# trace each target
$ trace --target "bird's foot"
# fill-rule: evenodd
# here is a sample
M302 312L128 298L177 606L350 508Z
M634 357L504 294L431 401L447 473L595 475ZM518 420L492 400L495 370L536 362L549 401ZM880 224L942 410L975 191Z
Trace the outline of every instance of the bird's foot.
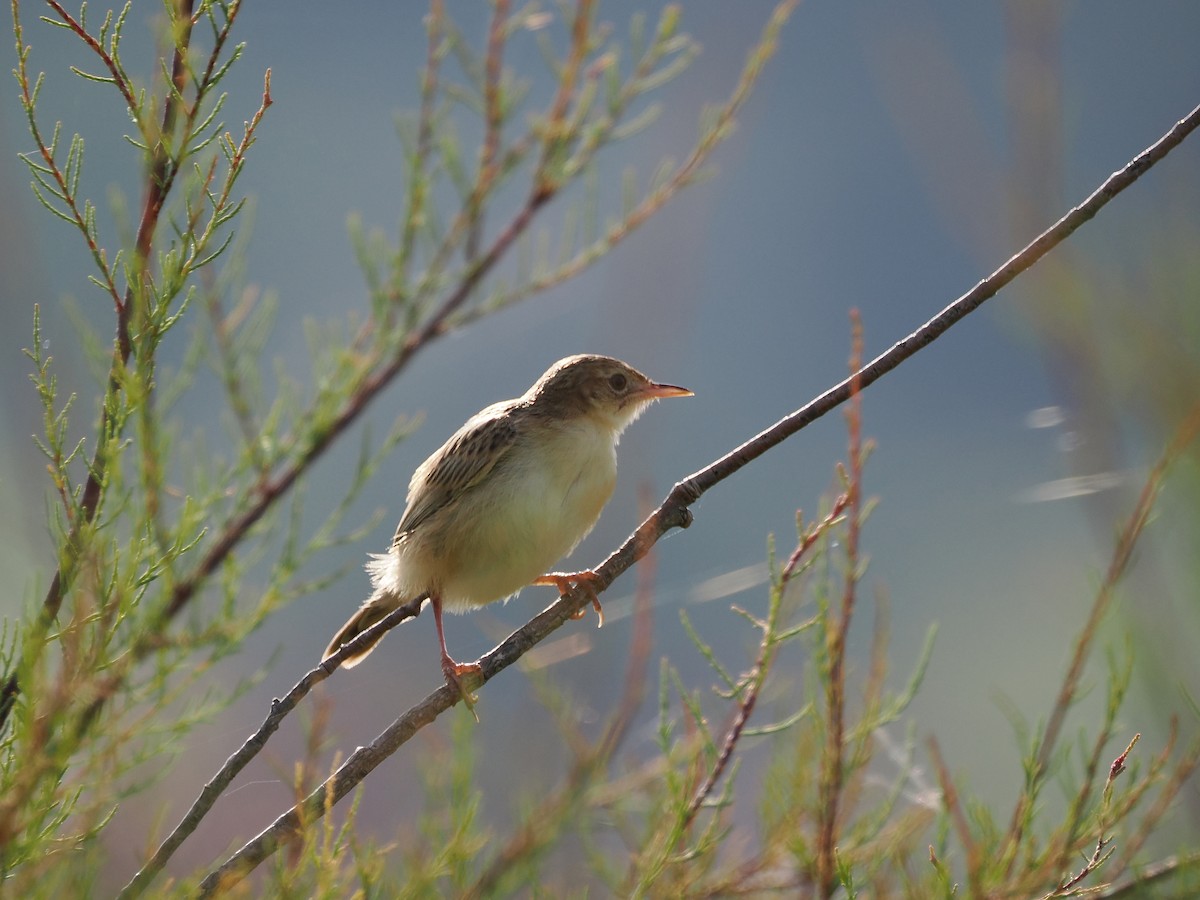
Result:
M536 585L552 585L556 587L561 595L565 595L574 587L581 589L589 598L598 618L597 627L602 627L604 620L602 608L598 596L597 586L598 578L597 574L589 569L578 572L570 573L549 573L540 577L532 583ZM585 613L585 609L581 609L572 617L577 619L582 617Z
M478 723L479 717L475 710L475 703L477 699L470 691L471 687L482 683L482 668L479 662L462 664L458 663L448 656L442 656L442 670L448 684L457 690L465 705Z

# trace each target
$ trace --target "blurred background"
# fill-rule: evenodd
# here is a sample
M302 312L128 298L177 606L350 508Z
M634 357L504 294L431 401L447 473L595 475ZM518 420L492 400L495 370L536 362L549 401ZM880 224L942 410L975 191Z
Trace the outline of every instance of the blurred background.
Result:
M213 772L306 670L369 588L356 562L387 548L412 470L476 409L521 393L557 357L586 350L619 356L657 379L690 387L696 398L657 406L624 435L617 494L569 566L596 565L640 522L639 488L660 499L672 485L845 377L851 308L863 313L868 358L882 352L983 278L1200 102L1200 6L1181 0L1144 8L1114 1L801 4L710 174L584 275L436 343L312 471L305 507L324 510L345 490L365 424L381 434L399 415L423 417L420 430L400 445L348 518L351 525L382 518L362 544L312 562L306 576L349 565L349 574L273 617L218 674L227 689L271 659L264 680L192 737L169 777L121 812L138 844L114 852L114 880L128 875L155 820L173 824ZM862 596L890 598L892 681L903 685L932 622L940 628L926 680L907 717L919 738L934 734L965 789L1006 810L1023 777L1010 712L1034 724L1047 715L1074 638L1147 470L1200 390L1200 148L1194 137L1032 272L865 394L865 433L879 444L866 470L867 491L881 501L862 537L871 561ZM256 107L268 66L274 100L241 183L254 207L242 263L245 285L278 298L279 316L267 355L302 384L310 370L304 321L334 322L366 309L366 291L346 233L349 216L394 234L405 183L395 115L416 107L426 37L417 3L248 4L239 27L246 53L228 77L226 121L235 134ZM80 347L78 319L109 335L112 309L92 286L78 236L38 207L17 154L32 147L12 83L0 101L0 564L9 575L0 613L12 617L43 594L53 563L45 519L50 489L31 437L42 423L28 375L34 301L62 383L93 411L96 379ZM751 664L754 636L728 605L764 610L767 535L790 551L797 508L814 515L846 447L841 415L821 420L702 498L692 528L657 545L652 658L668 657L691 687L707 689L714 677L679 625L681 607L734 672ZM1139 667L1121 733L1141 732L1147 758L1162 749L1169 715L1200 690L1199 493L1195 455L1173 477L1108 630L1112 642L1138 641ZM644 183L663 157L688 152L703 105L727 98L772 3L686 4L681 25L704 49L692 67L663 91L660 120L602 156L599 175L616 209L621 171L634 166ZM106 228L125 228L139 202L137 161L114 129L114 97L66 74L79 55L68 34L37 22L32 4L25 16L32 68L48 71L41 114L88 139L86 175ZM364 666L334 675L319 692L331 716L324 765L365 743L440 682L433 624L425 615L393 632ZM484 816L502 827L567 756L526 675L513 668L482 691L478 728ZM291 762L303 752L301 718L294 715L175 862L185 872L260 831L291 801ZM606 628L585 619L559 632L561 658L545 674L575 697L582 722L598 721L619 689L629 644L631 572L605 594ZM361 803L360 822L385 840L419 809L418 754L435 760L449 738L447 718L377 770ZM550 588L528 588L514 601L446 622L452 654L471 660L553 600ZM531 39L515 39L504 62L544 90L548 75ZM178 410L219 442L221 396L216 390ZM465 34L480 47L488 18L483 5L449 4ZM645 703L627 753L649 755L655 711ZM1186 788L1173 840L1200 824L1196 785ZM135 2L128 35L148 36L161 10ZM871 614L865 606L851 647L865 661ZM1103 699L1099 689L1068 726L1085 729ZM608 4L599 15L625 30L626 5ZM547 209L540 226L554 232L562 204ZM459 129L473 160L473 124Z

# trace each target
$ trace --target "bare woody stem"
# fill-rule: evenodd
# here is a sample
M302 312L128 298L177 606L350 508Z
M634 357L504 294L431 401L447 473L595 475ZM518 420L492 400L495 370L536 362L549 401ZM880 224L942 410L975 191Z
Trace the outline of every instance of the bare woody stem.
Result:
M689 506L707 490L759 456L848 400L856 385L865 389L942 335L1040 260L1162 159L1200 125L1199 105L1179 121L1161 138L1104 181L1092 194L995 271L925 324L881 354L857 372L721 458L677 484L668 496L665 506Z
M676 528L687 528L692 522L691 506L711 488L876 381L950 329L1036 263L1167 155L1200 125L1199 106L1178 122L1160 139L1112 175L1086 199L990 275L916 331L835 386L706 467L676 484L662 503L617 550L595 569L594 590L601 593L622 573L647 554L662 535ZM201 883L201 896L211 896L234 885L279 848L282 843L295 838L358 785L379 764L461 698L457 690L445 684L402 715L367 747L361 747L328 779L207 876ZM589 593L576 587L480 659L483 684L491 680L590 603Z
M427 597L421 596L403 605L344 645L332 656L310 671L283 697L272 700L270 711L259 728L226 762L221 769L206 785L176 828L163 840L153 855L119 894L117 900L129 900L142 894L179 847L194 831L232 781L263 748L285 718L313 688L331 675L345 659L374 643L378 637L402 622L418 615Z

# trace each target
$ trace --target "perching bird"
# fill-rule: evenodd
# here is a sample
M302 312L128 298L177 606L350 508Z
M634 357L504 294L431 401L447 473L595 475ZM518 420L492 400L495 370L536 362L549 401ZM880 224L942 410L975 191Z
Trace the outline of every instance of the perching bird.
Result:
M429 593L439 640L443 673L463 693L460 676L481 671L478 663L458 664L447 652L441 611L462 612L511 596L528 584L554 584L564 593L572 583L587 583L594 573L547 573L552 564L570 553L591 530L616 486L616 446L622 431L658 398L691 396L689 389L654 382L617 358L581 354L557 361L522 397L489 406L469 419L447 442L418 467L410 481L406 508L387 554L373 555L367 566L375 591L331 640L324 658L410 600ZM373 650L373 643L343 662L347 668L357 664Z

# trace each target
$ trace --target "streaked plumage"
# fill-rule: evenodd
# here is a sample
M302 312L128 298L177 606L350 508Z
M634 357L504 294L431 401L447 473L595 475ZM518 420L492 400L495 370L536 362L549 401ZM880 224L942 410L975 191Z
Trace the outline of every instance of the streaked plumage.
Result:
M582 354L558 361L521 397L487 407L470 419L437 451L418 467L410 481L407 505L388 553L375 556L367 565L376 590L331 641L325 657L409 599L429 592L442 645L443 669L453 682L468 668L455 663L446 651L441 624L441 609L460 612L508 597L540 577L590 532L612 492L616 481L616 446L622 431L656 398L691 395L686 389L654 383L621 360ZM372 647L345 661L347 668L362 660Z

